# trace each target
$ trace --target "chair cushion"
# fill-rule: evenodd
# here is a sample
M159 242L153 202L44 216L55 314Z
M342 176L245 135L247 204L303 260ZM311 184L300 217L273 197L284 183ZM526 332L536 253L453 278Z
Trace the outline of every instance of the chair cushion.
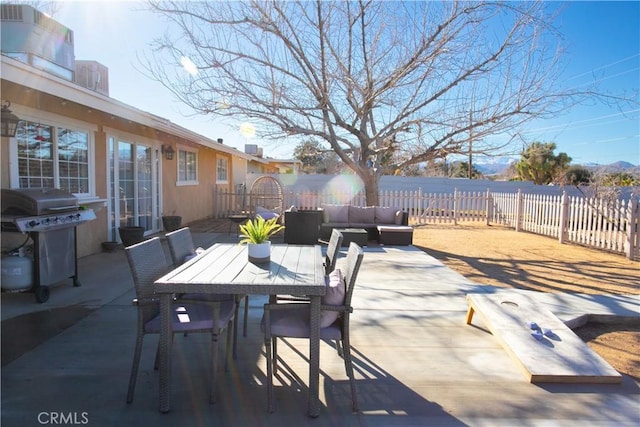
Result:
M326 293L321 299L321 304L326 305L343 305L345 297L345 282L340 269L335 269L325 278L326 286ZM338 319L340 312L336 311L321 311L320 325L321 329L329 326L332 324Z
M279 217L279 214L260 206L256 206L256 215L261 217L265 220L268 220Z
M349 205L340 205L324 204L323 207L323 222L328 223L328 222L343 223L348 223L349 217Z
M185 256L183 263L185 263L190 260L198 256L204 252L205 250L201 247L199 247L195 249L195 252L192 252Z
M298 338L309 338L310 334L309 319L310 316L308 304L286 304L290 307L270 311L270 330L272 336ZM320 332L320 338L330 340L342 340L341 329L337 321L328 327L321 327ZM261 322L261 331L265 332L264 315Z
M174 332L202 331L203 330L212 329L212 311L211 307L205 304L180 304L179 302L173 305L172 316L172 327ZM233 301L224 301L220 303L220 313L218 329L224 328L234 315L235 307ZM144 325L145 333L159 333L160 329L160 315L159 314Z
M413 233L413 227L409 226L397 225L380 225L376 227L380 234L381 233Z

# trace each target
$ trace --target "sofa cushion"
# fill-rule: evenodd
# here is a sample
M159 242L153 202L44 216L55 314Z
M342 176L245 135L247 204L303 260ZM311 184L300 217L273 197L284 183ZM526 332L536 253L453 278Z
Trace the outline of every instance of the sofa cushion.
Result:
M326 291L325 295L321 297L321 304L326 305L343 305L345 297L345 282L340 269L335 269L325 278L326 286ZM320 327L325 328L331 325L338 319L340 312L336 311L321 311Z
M323 222L342 223L348 223L349 205L340 205L325 204L323 207Z
M395 224L396 219L396 215L397 209L392 207L375 207L375 224Z
M353 206L349 206L349 211L348 222L352 223L375 224L375 207L365 207Z

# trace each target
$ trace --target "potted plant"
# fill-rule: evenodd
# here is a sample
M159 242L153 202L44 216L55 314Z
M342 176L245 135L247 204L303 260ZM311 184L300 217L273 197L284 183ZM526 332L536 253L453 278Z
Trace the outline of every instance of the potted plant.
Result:
M174 214L176 212L175 211L170 215L162 215L162 220L165 231L174 231L180 228L181 227L181 223L182 217Z
M119 235L124 247L126 247L140 242L144 240L145 227L139 226L122 226L118 228Z
M240 232L243 237L239 243L248 245L248 257L250 262L257 263L265 263L270 261L270 255L271 243L269 240L270 237L285 227L277 223L277 218L266 220L260 216L255 217L257 218L248 221L244 224L240 226Z

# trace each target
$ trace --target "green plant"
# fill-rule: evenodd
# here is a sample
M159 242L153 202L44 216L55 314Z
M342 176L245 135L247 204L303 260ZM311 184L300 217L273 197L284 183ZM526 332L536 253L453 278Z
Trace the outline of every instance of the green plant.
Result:
M247 221L244 225L240 225L240 233L245 237L238 243L242 244L247 243L253 243L257 244L267 242L270 237L285 228L283 226L276 223L277 218L266 220L260 216L255 217L257 218Z

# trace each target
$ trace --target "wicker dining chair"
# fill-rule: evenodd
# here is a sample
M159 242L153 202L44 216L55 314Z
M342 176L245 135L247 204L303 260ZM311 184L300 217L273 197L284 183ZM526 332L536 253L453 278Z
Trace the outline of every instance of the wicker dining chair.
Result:
M323 264L325 268L325 275L328 275L335 270L343 239L343 235L340 231L333 229L326 251ZM297 302L309 301L309 297L303 296L283 295L276 296L277 301L299 301Z
M189 227L185 227L168 233L165 236L167 240L172 260L174 267L178 267L193 257L197 255L191 232ZM189 293L178 296L182 300L187 300L190 302L206 302L232 299L236 299L236 309L235 318L238 319L238 313L240 300L244 298L244 313L243 336L247 337L247 329L249 302L249 295L243 296ZM234 357L237 357L237 328L238 322L234 322Z
M342 349L341 355L344 361L346 373L349 378L352 397L352 410L357 413L359 409L352 359L349 333L350 329L350 315L353 311L351 300L357 276L363 257L363 251L356 243L351 242L348 251L344 268L337 272L343 277L344 299L340 305L334 301L330 301L328 295L342 295L341 293L329 292L329 287L321 302L320 339L340 342ZM267 381L268 407L270 412L274 412L275 408L273 392L273 375L277 373L277 338L310 338L310 303L267 303L264 307L264 313L261 325L264 333L267 361ZM326 280L330 280L329 275Z
M337 260L344 237L340 231L333 229L328 244L326 252L324 265L325 267L325 274L329 275L336 267Z
M131 403L133 399L144 336L148 334L159 334L160 330L159 300L153 289L156 280L171 270L171 266L167 261L159 238L157 237L124 248L133 278L136 296L132 303L138 307L136 343L127 396L127 403ZM204 332L211 334L211 368L210 402L215 402L216 396L215 390L216 386L218 362L218 336L227 328L226 363L229 362L232 334L232 325L234 317L234 306L233 301L221 301L217 304L189 304L178 301L174 305L172 311L172 329L174 333L181 332L195 333ZM159 348L156 354L156 368L157 363Z

